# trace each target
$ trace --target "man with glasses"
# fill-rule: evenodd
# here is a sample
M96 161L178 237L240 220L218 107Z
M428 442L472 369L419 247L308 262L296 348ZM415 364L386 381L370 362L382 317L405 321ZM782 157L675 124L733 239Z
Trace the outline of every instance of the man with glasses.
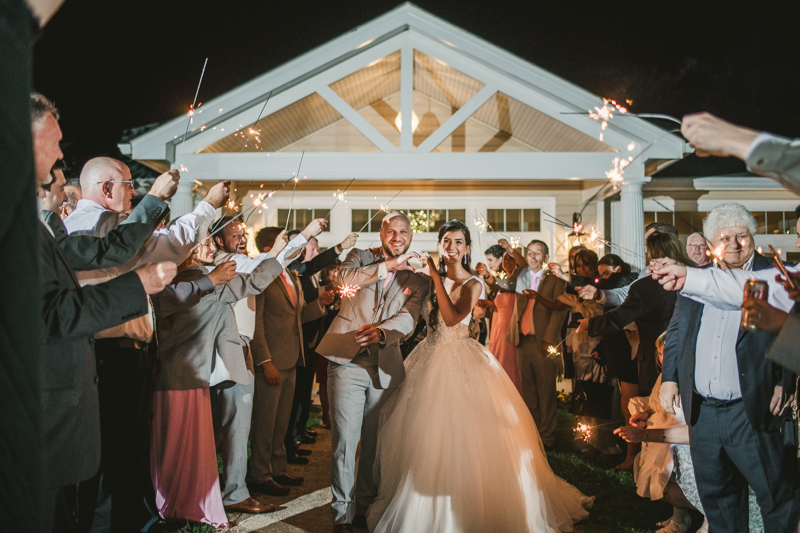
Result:
M686 251L690 258L696 263L698 267L703 267L707 265L711 262L709 257L707 243L705 238L700 232L694 232L687 238Z
M102 450L101 475L93 481L101 485L95 520L96 529L120 532L141 531L153 517L144 504L144 495L152 491L144 459L149 443L148 412L150 388L150 366L152 358L148 356L148 347L154 338L154 323L151 310L148 314L95 334L95 351L99 380ZM101 156L88 161L82 170L80 178L83 196L74 212L63 221L70 234L104 237L126 219L134 194L130 170L122 162ZM118 277L144 264L168 261L180 264L205 237L216 212L228 197L229 181L214 186L193 211L177 219L171 228L156 230L134 257L122 266L112 268L79 272L78 277L82 285L95 284ZM176 169L165 173L177 182L180 176Z

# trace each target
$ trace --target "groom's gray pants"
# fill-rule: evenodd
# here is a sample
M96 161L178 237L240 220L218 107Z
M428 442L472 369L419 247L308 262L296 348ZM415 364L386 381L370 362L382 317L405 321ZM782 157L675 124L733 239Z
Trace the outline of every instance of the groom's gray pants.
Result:
M332 515L335 524L352 523L355 514L364 515L377 494L379 480L375 479L373 471L377 441L380 410L395 389L376 389L378 366L368 368L352 363L341 365L331 362L328 371L328 391L330 408L332 448L331 470L332 500ZM356 452L360 439L361 445L360 457L356 468Z

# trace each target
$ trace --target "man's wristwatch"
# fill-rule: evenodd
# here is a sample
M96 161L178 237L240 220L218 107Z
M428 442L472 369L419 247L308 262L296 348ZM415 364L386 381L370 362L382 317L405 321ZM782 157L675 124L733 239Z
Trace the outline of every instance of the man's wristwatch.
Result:
M378 343L381 347L386 345L386 337L385 333L383 329L378 328L377 330L379 335L379 339Z

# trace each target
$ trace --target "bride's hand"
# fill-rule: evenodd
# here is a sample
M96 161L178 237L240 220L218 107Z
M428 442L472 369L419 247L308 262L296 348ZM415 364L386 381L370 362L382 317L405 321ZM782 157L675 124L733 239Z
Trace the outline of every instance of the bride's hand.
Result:
M431 276L430 263L426 262L422 267L415 269L415 273L419 274L426 278L426 279L430 279ZM427 254L423 253L421 257L425 261Z
M438 267L435 261L429 253L425 252L422 254L422 258L427 262L425 267L428 271L428 275L431 276L433 272L438 272Z

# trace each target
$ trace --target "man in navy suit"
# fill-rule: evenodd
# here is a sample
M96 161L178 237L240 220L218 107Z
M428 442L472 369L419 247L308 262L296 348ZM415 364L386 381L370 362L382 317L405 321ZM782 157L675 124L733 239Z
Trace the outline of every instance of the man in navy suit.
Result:
M724 310L693 300L685 287L678 299L668 331L664 353L661 404L669 412L674 413L673 405L682 406L690 432L690 444L698 490L712 532L748 531L748 485L756 492L766 532L796 531L800 510L792 449L784 448L779 428L781 407L783 403L782 370L763 356L775 336L767 332L739 330L741 310ZM759 270L771 267L769 261L755 252L752 234L756 231L756 222L750 213L740 204L723 204L712 210L704 223L704 234L712 238L713 247L725 246L720 266L724 269Z

